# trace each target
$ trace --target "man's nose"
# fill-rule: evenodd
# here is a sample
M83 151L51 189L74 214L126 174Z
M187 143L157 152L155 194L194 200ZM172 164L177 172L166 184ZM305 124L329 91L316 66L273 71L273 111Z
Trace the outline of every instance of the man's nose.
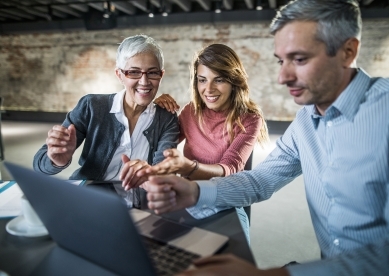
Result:
M281 65L281 66L278 77L278 82L281 84L286 84L291 82L295 80L296 78L294 65L292 64L285 63Z

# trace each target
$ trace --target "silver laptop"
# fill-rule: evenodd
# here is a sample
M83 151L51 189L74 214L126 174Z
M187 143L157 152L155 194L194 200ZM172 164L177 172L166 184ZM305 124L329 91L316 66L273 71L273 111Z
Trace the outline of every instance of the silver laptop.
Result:
M31 275L171 275L187 268L193 259L200 257L214 254L228 242L228 237L198 228L181 224L168 220L147 212L135 209L128 210L123 199L115 194L100 189L77 186L51 176L47 176L5 161L5 166L16 181L46 227L51 237L57 244L42 262L37 266ZM163 260L167 257L173 257L177 255L177 261ZM162 253L162 259L158 257Z

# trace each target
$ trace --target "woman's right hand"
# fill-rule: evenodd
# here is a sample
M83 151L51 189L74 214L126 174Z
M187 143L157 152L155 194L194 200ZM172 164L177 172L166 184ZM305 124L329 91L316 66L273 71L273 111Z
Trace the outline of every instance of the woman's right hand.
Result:
M193 161L190 160L183 156L183 155L178 149L172 148L174 149L168 149L163 152L165 159L161 162L155 165L145 169L138 172L137 176L150 175L156 175L178 173L184 175L188 173L192 170Z
M174 114L175 112L179 110L180 107L174 99L168 94L162 94L162 95L155 99L154 102L156 104Z
M47 148L48 146L47 154L51 161L57 166L61 167L67 165L71 159L76 149L76 130L73 124L66 128L60 125L56 125L48 132L48 136L46 140Z

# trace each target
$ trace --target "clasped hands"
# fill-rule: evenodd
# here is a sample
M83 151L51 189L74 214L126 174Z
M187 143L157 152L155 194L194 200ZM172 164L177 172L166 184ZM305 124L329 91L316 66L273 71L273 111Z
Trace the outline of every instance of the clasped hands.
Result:
M130 160L125 156L123 156L123 167L120 178L123 182L123 186L126 189L134 188L135 187L140 186L148 191L149 182L147 181L151 175L166 175L175 173L188 174L192 170L193 162L185 157L183 155L179 150L175 149L168 149L163 152L165 159L157 165L151 166L145 161L139 160Z

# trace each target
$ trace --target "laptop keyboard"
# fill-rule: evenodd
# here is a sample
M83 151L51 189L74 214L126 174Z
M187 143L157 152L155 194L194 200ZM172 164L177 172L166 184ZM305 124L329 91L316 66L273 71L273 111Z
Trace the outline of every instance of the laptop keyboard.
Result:
M143 237L144 242L147 249L154 265L157 271L157 274L162 276L169 275L173 275L184 270L188 268L194 259L201 257L199 255L189 252L171 245L166 244L147 237Z

